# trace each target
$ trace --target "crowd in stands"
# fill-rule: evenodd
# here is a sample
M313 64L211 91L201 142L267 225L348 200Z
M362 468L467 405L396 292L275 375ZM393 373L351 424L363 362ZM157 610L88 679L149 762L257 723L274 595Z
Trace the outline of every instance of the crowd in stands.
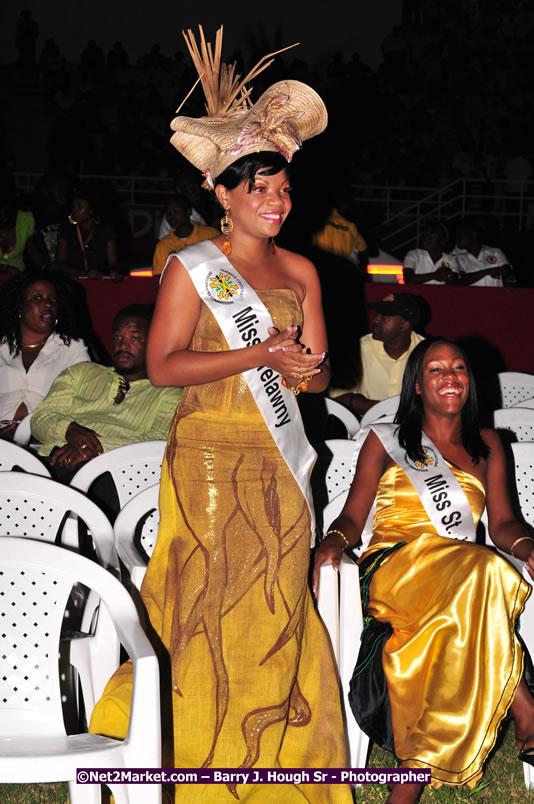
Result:
M362 62L357 52L347 61L339 51L331 55L325 70L299 59L298 50L278 57L267 73L256 82L257 93L281 75L310 83L325 98L329 113L329 132L350 137L356 142L343 169L354 184L442 185L457 177L476 178L485 183L499 177L515 185L532 178L532 156L527 124L534 112L530 88L532 73L529 43L534 29L534 16L526 0L500 6L486 4L477 17L474 3L454 11L426 4L424 15L395 26L382 42L383 61L376 70ZM33 65L39 77L47 109L49 166L54 170L103 175L172 176L176 168L176 152L163 146L171 113L189 92L196 78L181 45L173 56L165 55L157 44L136 62L132 62L122 41L117 41L107 53L92 39L81 53L78 64L68 64L61 51L62 43L51 38L41 43L35 21L25 21L26 39L19 49L19 62L26 72ZM345 107L351 101L354 105L354 131L341 131L346 125ZM202 102L198 92L187 101L188 113L194 115ZM229 57L243 67L239 51Z

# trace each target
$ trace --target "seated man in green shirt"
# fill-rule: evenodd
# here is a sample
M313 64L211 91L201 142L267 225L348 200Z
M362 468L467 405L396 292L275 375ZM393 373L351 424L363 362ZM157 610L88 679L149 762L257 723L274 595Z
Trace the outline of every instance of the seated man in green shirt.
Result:
M32 435L43 444L38 453L50 457L50 462L57 472L58 479L65 480L85 462L101 453L127 444L150 440L167 439L168 431L181 395L182 388L155 388L147 377L145 361L146 343L153 309L150 305L132 304L117 313L112 325L112 368L93 363L78 364L63 371L53 383L48 394L35 410L31 420Z

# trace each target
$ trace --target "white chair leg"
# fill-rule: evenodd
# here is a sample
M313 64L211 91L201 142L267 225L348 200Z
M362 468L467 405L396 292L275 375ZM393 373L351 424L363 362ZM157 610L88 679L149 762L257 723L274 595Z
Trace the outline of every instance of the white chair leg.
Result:
M334 570L331 564L326 564L321 567L319 578L319 592L317 604L317 608L320 616L324 623L329 634L336 662L339 666L339 579L338 572Z
M340 658L339 663L344 714L348 746L349 767L361 768L366 766L369 742L369 738L359 727L352 712L348 699L351 678L357 661L360 643L360 636L363 626L359 581L359 575L358 566L344 554L340 568Z
M102 800L101 791L101 786L98 784L77 784L75 780L74 781L69 782L69 800L70 804L101 804Z

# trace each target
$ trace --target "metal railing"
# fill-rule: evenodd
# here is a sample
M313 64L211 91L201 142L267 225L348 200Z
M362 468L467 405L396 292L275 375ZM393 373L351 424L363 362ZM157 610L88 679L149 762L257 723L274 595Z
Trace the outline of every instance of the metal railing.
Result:
M477 215L485 218L492 217L501 229L510 222L519 233L534 226L534 182L512 182L508 180L457 179L445 186L437 188L428 187L375 185L352 185L352 201L359 205L373 207L381 218L380 233L383 246L394 253L403 256L408 247L418 244L422 225L427 218L436 218L445 223L454 223L467 216ZM122 203L136 205L161 205L166 196L172 193L174 184L171 177L113 176L107 175L81 175L82 180L111 184L119 195ZM15 173L15 183L18 190L30 192L43 175L39 173Z
M431 189L425 188L396 188L396 195L392 194L387 187L372 188L361 185L353 186L353 202L363 205L379 205L382 219L380 230L382 246L396 254L403 254L407 247L413 247L418 243L424 219L435 218L447 224L459 222L463 217L473 216L493 219L502 230L510 223L518 233L534 226L534 182L519 182L513 183L508 180L496 180L489 182L478 179L458 179L443 187ZM410 199L410 194L417 196Z

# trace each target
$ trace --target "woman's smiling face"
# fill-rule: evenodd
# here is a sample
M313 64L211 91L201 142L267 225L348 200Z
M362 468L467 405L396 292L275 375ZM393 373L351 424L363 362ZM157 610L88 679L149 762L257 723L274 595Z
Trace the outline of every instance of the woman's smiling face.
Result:
M425 410L432 409L442 413L456 413L462 410L467 400L469 393L469 377L464 358L458 348L451 344L445 343L437 343L429 348L423 361L421 382L416 382L416 393L420 394Z
M266 175L260 171L256 173L252 187L249 192L249 180L242 181L234 190L228 190L221 185L217 187L219 200L228 211L235 227L246 233L259 237L272 237L278 234L282 225L291 209L290 184L285 169L274 175Z

